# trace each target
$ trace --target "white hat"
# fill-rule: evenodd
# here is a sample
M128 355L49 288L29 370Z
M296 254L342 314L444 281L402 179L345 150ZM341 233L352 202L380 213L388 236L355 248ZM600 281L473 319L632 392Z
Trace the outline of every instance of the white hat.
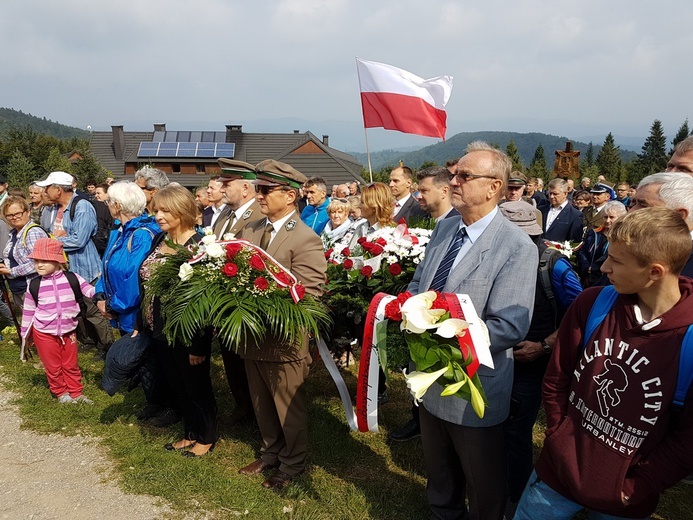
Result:
M35 184L40 187L47 187L53 185L67 186L71 186L74 180L73 176L65 172L61 171L56 171L50 173L47 178L43 181L36 182Z

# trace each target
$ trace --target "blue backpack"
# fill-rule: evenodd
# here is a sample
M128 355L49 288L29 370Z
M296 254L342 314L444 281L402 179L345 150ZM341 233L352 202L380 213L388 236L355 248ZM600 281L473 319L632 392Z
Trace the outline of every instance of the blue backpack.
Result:
M688 328L681 345L679 363L679 368L677 382L673 404L677 407L682 407L689 389L693 383L693 323ZM582 348L584 349L588 341L605 318L610 311L619 295L616 291L613 286L606 286L598 295L589 313L585 328L584 341Z

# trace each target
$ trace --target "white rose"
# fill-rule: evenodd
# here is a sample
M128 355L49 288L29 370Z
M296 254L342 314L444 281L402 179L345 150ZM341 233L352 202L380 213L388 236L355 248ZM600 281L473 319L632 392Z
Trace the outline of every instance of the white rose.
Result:
M209 226L206 226L208 227L203 228L203 233L205 236L214 235L213 227Z
M223 236L223 240L227 241L234 240L235 238L235 234L233 233L225 233Z
M226 252L224 248L218 243L214 242L206 246L206 253L209 257L214 258L220 258L225 256Z
M201 241L205 246L208 246L216 242L216 237L214 234L208 235L210 234L205 234Z
M190 264L186 262L180 266L178 275L181 281L185 282L192 278L194 269Z

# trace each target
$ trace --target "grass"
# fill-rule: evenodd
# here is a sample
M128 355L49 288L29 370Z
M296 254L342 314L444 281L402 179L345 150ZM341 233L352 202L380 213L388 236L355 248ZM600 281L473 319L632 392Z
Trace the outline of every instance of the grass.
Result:
M220 441L212 455L198 460L182 458L179 454L163 450L163 444L180 438L182 431L180 423L164 430L138 424L135 415L145 402L141 389L109 396L98 388L103 363L93 361L91 353L80 352L80 363L85 385L85 394L95 401L94 405L58 405L49 393L44 373L29 363L19 363L15 335L7 329L0 347L0 373L6 386L20 395L17 400L24 427L40 432L53 432L94 436L109 450L120 486L127 492L159 496L170 502L180 516L196 512L209 518L307 519L384 519L417 520L428 517L425 493L425 477L420 442L390 443L386 434L408 421L410 402L400 377L395 376L389 390L391 401L380 410L381 434L351 432L346 424L336 389L320 360L315 361L308 382L310 408L309 471L280 494L261 488L262 477L243 477L236 470L255 459L259 445L259 433L251 428L231 428L227 421L233 406L219 356L215 356L212 372L220 413ZM680 485L664 494L656 519L679 520L693 518L693 486ZM354 396L356 368L352 368L343 374ZM537 423L535 439L539 449L543 430Z

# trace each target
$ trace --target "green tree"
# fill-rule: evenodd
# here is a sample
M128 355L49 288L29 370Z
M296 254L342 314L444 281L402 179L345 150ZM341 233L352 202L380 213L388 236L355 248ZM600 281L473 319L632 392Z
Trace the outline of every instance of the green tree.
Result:
M689 130L688 119L686 119L679 129L676 135L672 141L672 147L669 152L669 155L673 155L674 149L678 143L682 141L687 138L689 134Z
M527 173L528 177L535 177L540 178L546 181L548 178L549 173L547 167L545 153L543 146L539 144L536 149L532 160L530 164L529 169Z
M69 161L63 154L58 147L53 147L50 151L47 158L41 165L41 166L46 174L55 171L63 171L72 174L73 168L72 164Z
M72 172L76 179L80 188L85 189L88 182L92 181L98 184L104 182L109 173L96 159L89 149L81 149L83 150L78 150L82 158L73 165L72 166Z
M586 151L585 158L586 166L589 167L593 166L595 164L593 144L591 140L588 145L588 147Z
M606 137L601 149L597 156L595 163L600 174L609 179L616 182L620 181L621 164L620 153L620 147L616 146L614 140L612 133L610 132Z
M642 150L637 159L639 177L637 181L648 175L659 172L664 171L668 161L668 157L666 153L666 138L661 121L655 119L650 129L650 134L643 145Z
M519 153L519 151L513 140L510 140L506 148L506 153L512 162L512 170L515 171L525 172L526 170Z
M19 150L16 150L12 155L5 171L9 186L15 188L26 190L31 183L37 178L37 173L34 166L28 158Z

